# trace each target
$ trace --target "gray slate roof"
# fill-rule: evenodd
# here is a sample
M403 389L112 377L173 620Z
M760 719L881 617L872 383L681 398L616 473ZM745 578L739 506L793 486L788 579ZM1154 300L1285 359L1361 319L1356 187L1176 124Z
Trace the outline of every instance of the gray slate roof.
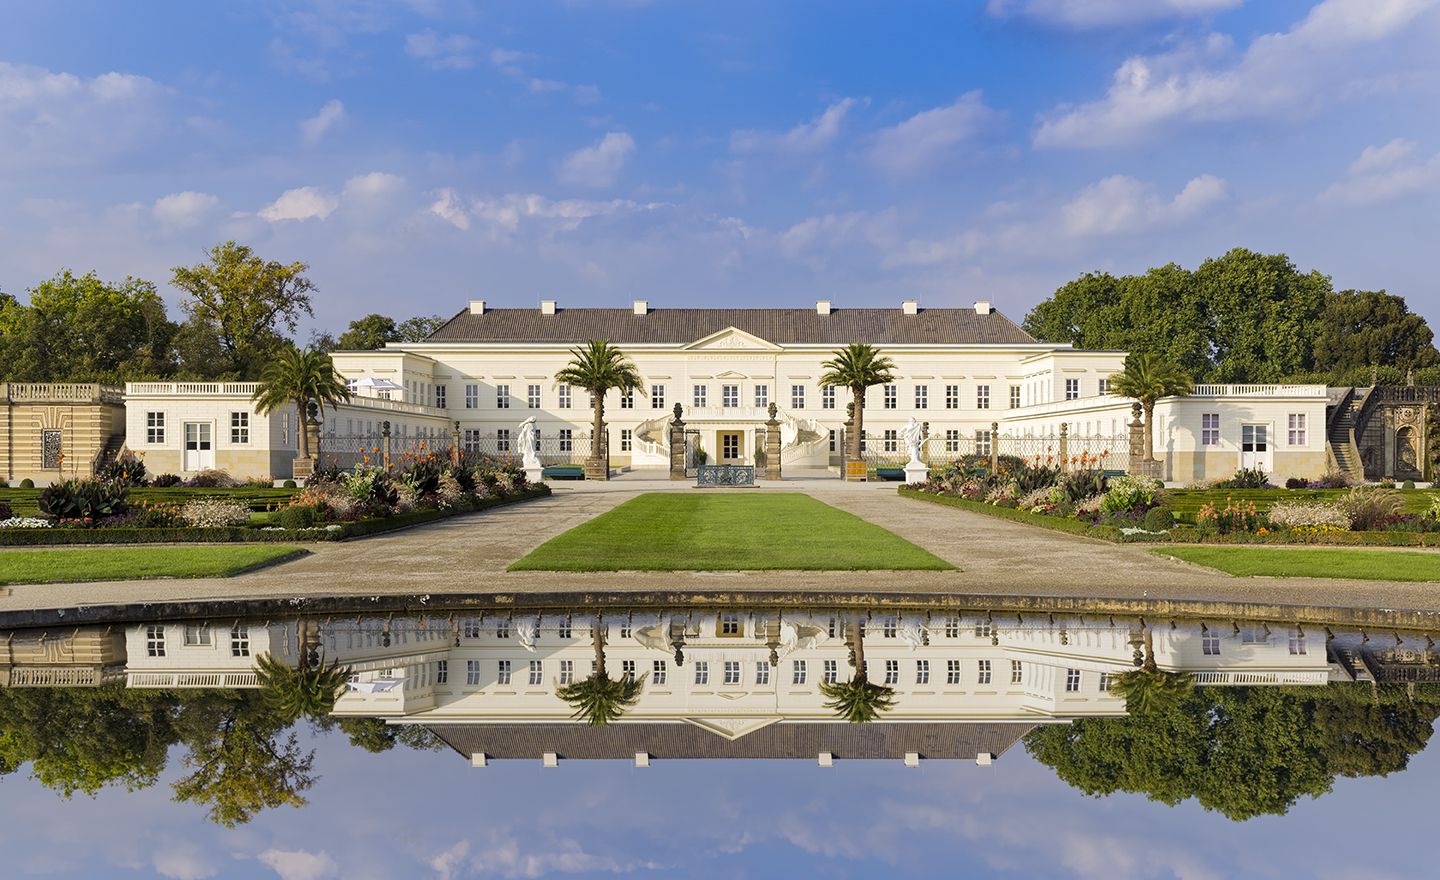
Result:
M619 723L595 729L574 724L491 724L426 726L431 732L467 758L478 752L490 758L540 760L544 752L553 751L562 759L633 759L636 752L646 752L655 760L715 758L782 759L815 760L820 752L830 751L836 759L883 758L901 760L908 751L929 759L973 759L982 751L998 757L1036 726L1029 723L775 723L732 740L688 723Z
M636 315L628 309L573 308L557 310L555 315L544 315L537 309L492 309L479 316L462 311L426 339L431 342L502 342L575 344L590 339L606 339L616 344L687 344L732 326L779 345L812 343L837 346L857 342L876 344L1030 344L1037 341L997 310L981 316L972 309L922 309L917 315L905 315L902 309L835 309L828 315L819 315L812 309L652 309L647 315Z

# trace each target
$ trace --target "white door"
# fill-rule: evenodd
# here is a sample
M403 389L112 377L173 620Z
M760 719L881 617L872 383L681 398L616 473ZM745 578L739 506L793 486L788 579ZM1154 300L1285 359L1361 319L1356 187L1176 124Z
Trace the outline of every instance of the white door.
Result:
M196 471L214 467L214 461L211 423L205 422L201 423L185 422L184 427L185 445L183 467L184 471Z
M1268 425L1244 424L1242 428L1241 457L1240 465L1242 469L1259 469L1268 474L1271 470L1271 458L1268 441Z

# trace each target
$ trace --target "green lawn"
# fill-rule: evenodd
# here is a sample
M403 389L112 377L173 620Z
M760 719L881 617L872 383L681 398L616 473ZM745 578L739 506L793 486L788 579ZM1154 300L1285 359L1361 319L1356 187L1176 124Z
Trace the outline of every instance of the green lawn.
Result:
M95 580L121 580L166 577L182 578L203 577L228 577L250 567L275 560L297 552L300 548L284 546L204 546L107 549L80 549L0 552L0 583L36 583Z
M804 495L776 494L644 494L551 540L511 566L510 570L588 571L647 570L954 570L952 565L884 529Z
M1225 547L1172 547L1150 551L1224 571L1239 576L1314 577L1366 580L1415 581L1440 581L1440 554L1415 552L1332 549L1249 548L1229 546Z
M1258 511L1264 514L1275 501L1337 501L1348 493L1349 489L1313 490L1306 489L1294 490L1277 489L1263 490L1232 490L1220 489L1198 490L1170 489L1166 491L1171 497L1170 505L1176 516L1185 516L1191 519L1204 503L1214 503L1223 508L1227 499L1253 501ZM1440 491L1414 489L1410 490L1396 490L1405 500L1405 513L1419 513L1430 509L1433 499Z

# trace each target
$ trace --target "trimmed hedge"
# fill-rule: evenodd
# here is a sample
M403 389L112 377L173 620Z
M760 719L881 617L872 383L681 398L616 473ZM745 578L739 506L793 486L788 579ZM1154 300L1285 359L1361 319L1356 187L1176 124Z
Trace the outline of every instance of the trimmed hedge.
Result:
M288 501L301 490L295 489L255 488L247 487L230 489L176 488L156 488L142 487L129 490L128 500L133 504L143 501L151 503L174 503L183 504L192 500L211 498L249 502L252 512L264 513L269 505ZM38 516L38 499L43 489L0 489L0 500L10 504L16 516Z
M389 517L339 524L342 528L330 530L322 526L304 530L266 530L256 527L211 528L101 529L0 529L0 546L36 546L102 544L224 543L281 543L301 541L338 541L391 531L550 495L550 488L542 484L502 499L492 497L471 505L463 505L444 510L423 510Z
M1093 526L1071 519L1048 516L1004 508L951 496L938 496L902 487L898 491L902 496L958 508L990 516L1117 543L1252 544L1356 546L1409 546L1440 547L1440 533L1389 532L1383 531L1300 533L1289 531L1273 531L1265 533L1235 532L1228 534L1208 533L1193 529L1174 529L1165 534L1149 533L1124 534L1119 528L1111 526Z

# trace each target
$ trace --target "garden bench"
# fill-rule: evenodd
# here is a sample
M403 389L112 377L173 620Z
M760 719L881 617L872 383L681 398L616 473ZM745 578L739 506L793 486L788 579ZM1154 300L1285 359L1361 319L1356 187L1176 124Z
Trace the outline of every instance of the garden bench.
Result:
M1125 476L1126 472L1120 469L1108 469L1104 471L1104 475L1108 478L1115 478Z
M565 466L551 466L543 468L541 474L542 479L584 479L584 470L583 466L573 465Z
M905 473L904 468L898 467L876 467L876 478L884 480L904 481Z

